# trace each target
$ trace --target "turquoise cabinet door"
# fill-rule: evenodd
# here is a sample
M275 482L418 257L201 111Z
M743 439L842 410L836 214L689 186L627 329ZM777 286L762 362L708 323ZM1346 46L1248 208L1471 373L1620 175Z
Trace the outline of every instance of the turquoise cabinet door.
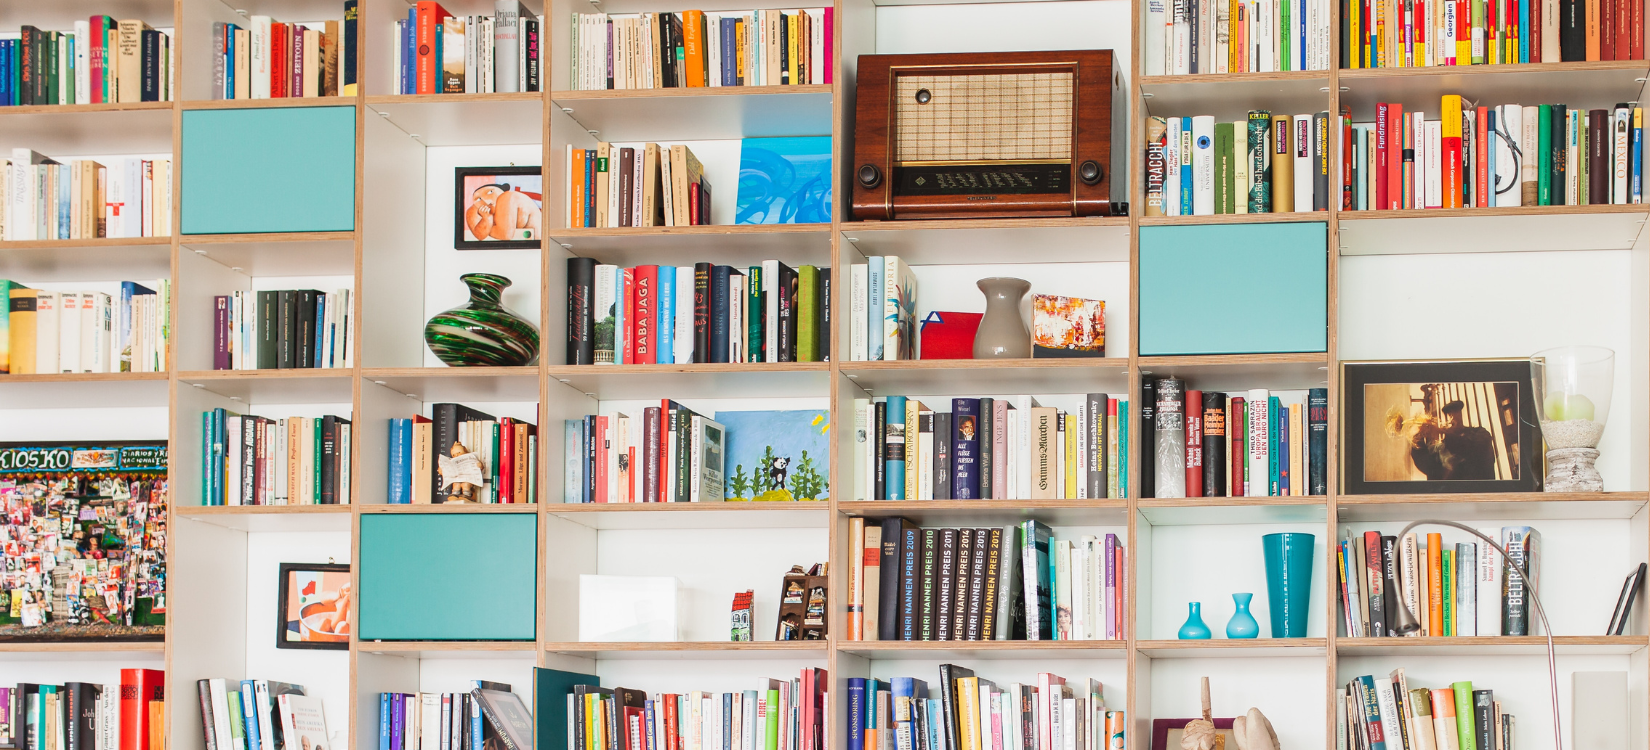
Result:
M364 640L530 640L536 639L537 543L537 515L526 513L407 513L385 514L371 513L361 516L360 550L359 639Z
M1142 228L1139 255L1139 351L1142 356L1211 354L1327 352L1327 224L1315 222L1242 225L1155 226Z
M186 234L353 231L355 212L355 109L351 107L295 107L239 110L187 110L183 113L181 173L181 233Z

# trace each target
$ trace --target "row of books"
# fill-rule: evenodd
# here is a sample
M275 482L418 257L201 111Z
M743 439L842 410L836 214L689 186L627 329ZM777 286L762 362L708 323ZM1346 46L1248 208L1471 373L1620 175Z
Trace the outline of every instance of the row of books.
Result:
M238 685L221 677L196 680L205 750L295 750L302 747L324 747L329 740L322 703L318 697L306 695L304 686L265 680L241 680Z
M168 236L172 235L172 167L170 159L122 158L112 168L93 160L71 160L61 163L27 148L16 148L3 164L5 170L0 185L0 238L7 240L47 240Z
M1152 459L1142 462L1141 496L1163 498L1230 496L1298 496L1327 494L1327 438L1328 392L1323 388L1308 390L1305 403L1286 403L1266 389L1250 389L1244 396L1186 389L1186 381L1174 378L1142 379L1142 402L1155 408L1142 410L1142 434L1153 435Z
M745 12L706 12L697 10L612 16L604 13L572 14L569 45L574 52L568 87L575 90L831 84L835 52L833 46L832 7L795 10L764 9Z
M165 748L164 671L148 669L119 669L119 685L73 682L58 685L26 683L0 687L0 746L20 750L145 750Z
M1041 405L1034 396L952 398L950 413L935 411L914 397L892 396L855 400L854 494L858 500L1003 499L1089 499L1126 497L1128 489L1128 400L1097 393L1084 396L1075 413Z
M394 504L492 503L538 503L537 466L539 458L536 425L510 417L497 418L456 402L431 404L431 416L389 419L388 502Z
M1276 72L1330 69L1336 39L1331 35L1333 6L1329 0L1152 0L1146 4L1145 49L1145 75Z
M52 105L172 101L174 79L169 35L155 30L142 20L116 20L106 15L92 15L85 21L74 21L73 32L45 31L31 25L21 26L19 39L0 40L0 106Z
M308 26L277 21L266 15L248 15L245 25L217 22L213 23L213 82L211 98L215 100L319 97L355 94L356 26L359 0L344 0L344 20Z
M1125 712L1107 709L1103 685L1096 679L1071 684L1053 673L1039 673L1035 684L1013 683L1001 686L974 675L972 670L952 664L940 664L937 688L931 691L925 681L909 677L848 679L847 750L1098 750L1126 746Z
M1514 716L1503 712L1501 702L1495 700L1493 691L1476 689L1470 681L1455 682L1450 687L1434 689L1410 688L1403 668L1398 668L1385 678L1369 675L1358 677L1336 691L1336 746L1356 750L1511 750L1517 747Z
M1217 123L1212 116L1147 118L1144 167L1147 216L1171 216L1249 213L1281 213L1325 210L1336 197L1331 194L1329 122L1328 113L1288 115L1253 109L1244 120Z
M1437 120L1427 120L1424 112L1406 110L1398 103L1377 103L1375 122L1343 125L1350 148L1344 152L1351 210L1643 203L1643 109L1623 102L1612 109L1572 110L1562 104L1471 106L1456 95L1444 95Z
M118 297L100 292L56 291L30 288L0 278L0 288L8 299L0 324L7 334L0 338L0 373L21 374L137 372L164 372L167 368L169 328L170 279L156 279L154 289L132 282L121 282Z
M347 368L353 366L354 319L349 288L331 292L307 289L242 291L214 297L213 338L213 370L226 370Z
M727 427L666 398L657 406L646 406L636 420L620 412L566 420L567 471L563 503L717 502L724 501Z
M1407 605L1421 627L1411 636L1488 636L1536 634L1524 580L1510 568L1515 564L1534 582L1540 580L1540 533L1528 525L1478 529L1486 536L1497 540L1511 557L1505 560L1493 547L1472 536L1470 542L1446 543L1440 533L1408 534L1401 538L1369 530L1360 535L1349 531L1339 545L1338 566L1343 622L1350 637L1396 636L1400 608Z
M826 669L804 668L797 679L760 679L755 689L732 692L693 691L683 694L658 694L650 699L645 691L618 687L610 689L590 684L574 684L566 698L570 718L566 742L570 750L825 750L825 725L830 714L829 678Z
M849 340L851 361L872 361L913 360L918 358L918 340L916 314L916 303L918 288L916 276L901 257L891 256L868 256L866 264L855 264L850 267L850 303Z
M711 187L702 164L689 147L680 144L662 147L655 143L621 146L599 141L595 149L578 149L569 144L566 154L569 204L568 227L602 227L683 226L712 224Z
M1398 0L1358 0L1342 7L1340 35L1342 42L1340 65L1344 68L1379 68L1644 59L1644 4L1628 0Z
M831 269L805 265L794 268L774 259L743 269L705 263L679 267L647 265L630 268L597 264L593 258L571 258L568 262L569 335L566 354L568 364L647 364L817 362L829 358Z
M440 693L380 693L378 729L378 750L482 750L487 747L502 750L530 750L533 725L531 716L508 684L489 681L470 681L470 692Z
M438 3L423 0L408 9L406 19L396 21L393 69L398 72L397 94L532 92L541 91L543 76L542 15L534 15L517 0L494 0L492 14L454 16Z
M1073 540L1055 540L1049 526L1034 520L990 528L921 528L901 516L877 520L850 519L851 571L847 625L849 640L917 641L1010 640L1096 640L1125 638L1126 629L1125 596L1126 552L1117 535L1085 535Z
M253 415L242 415L219 408L202 412L202 506L221 506L350 504L353 430L350 420L335 416L270 418Z

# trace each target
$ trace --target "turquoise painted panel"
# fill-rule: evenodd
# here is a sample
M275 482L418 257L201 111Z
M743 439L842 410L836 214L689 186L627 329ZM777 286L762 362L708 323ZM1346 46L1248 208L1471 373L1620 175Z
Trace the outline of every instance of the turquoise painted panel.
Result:
M1316 352L1327 351L1327 224L1317 222L1238 225L1159 226L1141 228L1139 263L1139 348L1142 356L1166 355Z
M361 519L360 556L359 637L364 640L533 640L536 636L535 606L537 586L537 516L525 513L425 514L364 514Z
M355 210L355 111L353 107L293 107L243 110L186 110L182 116L182 234L295 232L300 231L353 231Z

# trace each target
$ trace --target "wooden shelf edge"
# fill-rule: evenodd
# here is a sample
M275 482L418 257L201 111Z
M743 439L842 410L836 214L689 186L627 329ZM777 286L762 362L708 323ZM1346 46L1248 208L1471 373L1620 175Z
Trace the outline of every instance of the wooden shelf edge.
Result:
M838 231L846 237L849 233L891 231L926 231L990 229L1082 228L1089 227L1128 228L1129 216L1083 216L1081 217L1029 218L1016 219L1008 218L950 219L873 221L853 221L843 222L838 225Z
M1078 358L973 359L881 360L847 361L840 363L838 369L845 371L875 371L1015 369L1031 368L1054 369L1072 369L1129 367L1128 357L1084 357Z
M428 104L447 104L509 102L543 102L544 92L540 92L500 92L490 93L387 95L370 95L365 98L365 105Z
M1621 70L1625 71L1640 70L1650 71L1650 61L1642 60L1620 61L1589 61L1538 63L1522 63L1490 65L1403 67L1340 69L1337 75L1340 80L1362 80L1444 75L1515 75L1523 73L1583 73Z
M1232 366L1290 364L1330 364L1328 354L1323 352L1302 352L1296 353L1223 354L1189 355L1154 355L1137 357L1135 363L1139 367L1162 367L1208 365L1227 365Z
M1533 492L1505 493L1436 493L1405 495L1336 495L1335 502L1340 506L1429 504L1436 503L1579 503L1607 501L1618 502L1650 502L1650 491L1623 491L1618 492L1582 493L1555 493Z
M545 652L573 653L612 651L643 652L682 652L757 651L798 652L825 651L829 650L829 641L820 640L814 641L726 641L622 642L548 642L542 645Z
M842 512L873 510L903 511L974 511L1031 510L1058 509L1063 510L1126 510L1129 501L1119 498L1108 499L1062 500L1033 499L1029 500L863 500L841 501L837 502L837 509Z
M1322 650L1327 648L1328 642L1326 637L1233 639L1227 638L1195 639L1160 639L1135 641L1134 647L1138 650L1193 651L1238 651L1272 649Z
M819 234L828 234L831 228L830 223L794 223L790 224L717 224L684 226L614 227L575 227L552 229L546 233L553 239L569 239L619 237L627 238L712 235Z
M96 238L44 240L24 240L0 241L0 251L13 250L46 249L70 250L78 248L98 248L135 246L157 246L170 245L173 236L160 236L125 238Z
M1535 646L1544 648L1547 642L1546 636L1447 636L1443 637L1336 637L1335 642L1336 649L1391 648L1411 648L1420 649L1443 648L1487 648L1511 646ZM1554 647L1620 647L1641 648L1650 647L1650 637L1642 635L1626 635L1622 636L1553 636Z
M142 372L138 373L126 372L117 373L54 373L32 374L0 374L0 385L8 383L41 383L114 382L143 382L166 381L170 374L166 372Z
M540 367L533 365L516 367L453 367L449 366L386 368L359 368L360 377L370 379L379 379L417 377L456 378L481 377L538 377Z
M829 362L792 362L788 363L703 363L675 365L558 365L549 367L549 376L586 375L715 374L741 372L767 372L771 373L800 372L824 372L831 369Z
M537 649L537 642L532 640L522 641L358 641L353 644L356 651L371 652L397 653L430 651L439 652L521 652L529 654Z
M1491 218L1517 216L1579 216L1609 214L1650 214L1650 204L1585 204L1573 205L1483 207L1409 209L1387 210L1342 210L1336 212L1339 220L1348 222L1415 219L1480 218Z
M179 236L180 244L185 245L219 244L280 243L313 242L354 242L358 231L345 231L287 232L215 234L188 234Z
M1142 76L1139 80L1139 86L1143 89L1148 87L1181 84L1201 84L1205 83L1234 84L1254 82L1303 81L1328 81L1331 70L1305 70L1303 71L1225 73L1173 75L1162 75Z
M550 91L550 98L555 102L664 98L680 98L726 96L762 96L808 94L833 94L833 84L809 84L804 85L738 86L632 89L556 90Z
M731 512L750 511L763 512L800 511L812 510L823 511L830 509L829 500L810 501L753 501L643 503L546 503L549 513L610 513Z
M1234 225L1241 224L1289 223L1329 222L1331 213L1326 210L1298 212L1227 214L1141 217L1140 222L1141 227L1152 226Z
M209 380L218 381L251 380L311 379L320 378L347 378L356 376L357 368L289 368L284 369L230 370L204 370L182 371L177 373L179 380Z
M537 514L539 503L486 503L446 504L409 504L363 503L358 505L360 514L373 514L418 513L433 514L451 513L456 514L497 513Z
M175 103L171 101L161 102L134 102L58 105L0 106L0 116L13 115L49 114L56 115L89 114L117 112L170 111Z
M1121 639L1107 640L1024 640L954 641L836 641L835 648L839 651L950 651L954 650L991 651L1032 651L1107 650L1126 651L1129 641Z
M1328 495L1308 495L1306 496L1225 496L1178 498L1139 498L1136 507L1145 508L1202 508L1227 507L1327 506Z
M356 106L358 99L353 96L328 96L324 97L292 97L259 99L185 100L181 106L184 111L213 110L255 109L330 106Z
M175 505L172 510L179 515L208 517L213 516L262 515L327 515L352 513L354 505L345 504L317 504L315 505L230 505L221 506Z
M102 641L35 642L27 641L0 641L0 653L63 653L138 652L164 653L166 645L164 640L121 641Z

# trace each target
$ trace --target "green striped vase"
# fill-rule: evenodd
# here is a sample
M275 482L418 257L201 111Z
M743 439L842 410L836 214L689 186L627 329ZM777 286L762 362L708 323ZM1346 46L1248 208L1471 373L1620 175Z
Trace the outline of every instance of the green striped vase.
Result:
M501 303L502 291L512 283L510 279L499 275L475 273L461 276L461 280L470 288L470 299L468 304L445 311L430 319L424 328L424 337L429 349L450 366L517 366L529 364L535 359L539 346L539 332L532 323L504 308Z

